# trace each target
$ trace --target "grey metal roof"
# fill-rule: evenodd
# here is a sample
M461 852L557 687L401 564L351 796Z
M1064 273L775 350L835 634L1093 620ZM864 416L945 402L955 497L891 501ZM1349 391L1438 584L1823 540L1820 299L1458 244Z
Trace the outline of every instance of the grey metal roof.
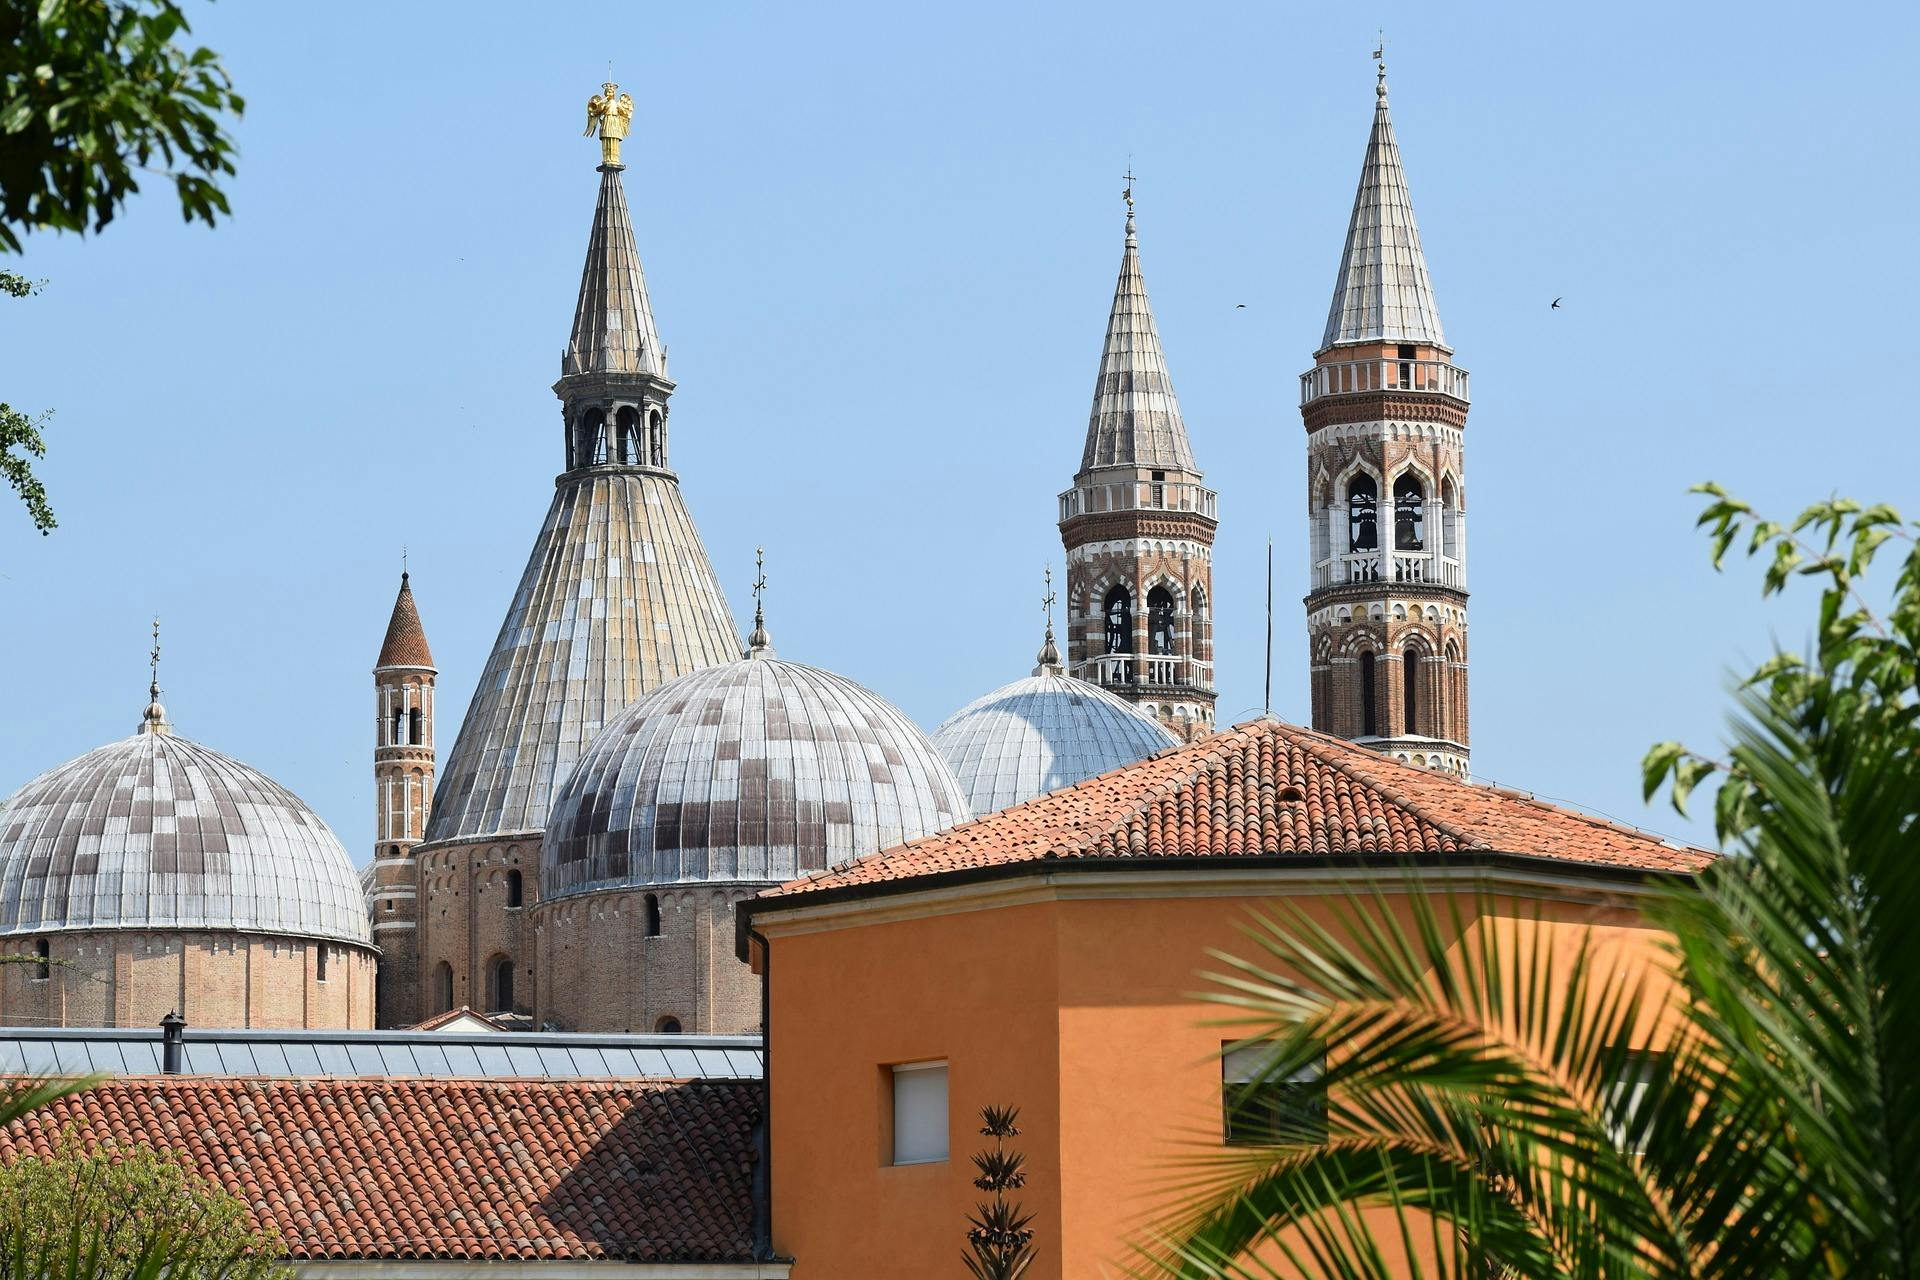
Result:
M966 790L968 802L976 814L987 814L1134 762L1177 744L1177 739L1160 724L1110 692L1074 677L1045 672L1005 685L965 706L940 726L931 737Z
M946 828L971 817L959 783L923 733L892 705L849 680L816 668L761 654L683 676L634 703L601 734L557 796L542 846L540 880L543 901L604 888L707 881L779 883Z
M597 470L574 474L560 483L440 779L425 839L433 841L542 829L555 791L605 724L632 700L674 676L737 657L739 643L730 610L673 476L653 471Z
M119 928L212 929L284 934L370 944L369 925L354 863L324 821L289 791L250 767L171 732L156 700L141 731L55 768L26 784L0 807L0 936Z
M603 372L667 375L665 355L658 336L618 168L602 165L599 194L569 344L563 356L562 374Z
M1378 82L1375 115L1321 349L1344 343L1397 342L1447 347L1389 114L1384 68Z
M275 1031L189 1028L184 1036L184 1075L293 1077L443 1077L513 1079L613 1078L759 1079L765 1069L762 1042L758 1036L635 1035L539 1033L459 1033L400 1031ZM161 1033L156 1029L39 1029L0 1027L0 1074L80 1074L151 1075L161 1073Z
M1082 472L1109 466L1137 466L1199 473L1172 385L1141 272L1133 215L1129 208L1123 259L1111 308L1081 463Z

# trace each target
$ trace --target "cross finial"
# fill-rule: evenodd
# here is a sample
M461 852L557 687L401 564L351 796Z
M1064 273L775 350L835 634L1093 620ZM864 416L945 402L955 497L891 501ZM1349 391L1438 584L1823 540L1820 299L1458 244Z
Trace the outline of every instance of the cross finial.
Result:
M1376 46L1371 55L1377 66L1377 95L1383 98L1386 96L1386 68L1384 60L1384 53L1386 46L1383 28L1378 28L1377 33Z
M1051 568L1049 563L1045 569L1045 591L1043 597L1043 609L1046 619L1045 637L1042 649L1038 653L1034 676L1064 674L1064 667L1054 639L1052 608L1056 598L1052 587Z
M1126 207L1126 233L1131 238L1135 234L1134 219L1134 208L1133 185L1135 178L1129 161L1124 177L1126 185L1123 191L1123 197Z
M150 650L150 674L149 703L143 715L139 732L149 734L165 734L170 732L164 708L160 702L160 688L158 682L158 668L161 652L159 636L160 630L160 620L156 614L152 626L152 646Z
M764 595L767 585L767 579L764 570L764 547L756 547L756 576L752 588L755 604L755 625L749 640L746 656L750 658L774 656L770 637L764 625Z
M403 580L407 578L408 574L408 548L404 543L402 549L403 573Z

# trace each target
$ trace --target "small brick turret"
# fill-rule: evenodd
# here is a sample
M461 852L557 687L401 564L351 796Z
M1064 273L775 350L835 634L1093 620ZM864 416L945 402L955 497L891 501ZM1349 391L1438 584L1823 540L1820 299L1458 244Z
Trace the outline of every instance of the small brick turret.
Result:
M435 668L410 587L405 571L373 675L376 694L375 765L376 849L367 887L374 942L382 949L376 981L376 1026L404 1026L418 1020L420 1004L419 901L413 847L423 838L430 808L435 768L433 736Z

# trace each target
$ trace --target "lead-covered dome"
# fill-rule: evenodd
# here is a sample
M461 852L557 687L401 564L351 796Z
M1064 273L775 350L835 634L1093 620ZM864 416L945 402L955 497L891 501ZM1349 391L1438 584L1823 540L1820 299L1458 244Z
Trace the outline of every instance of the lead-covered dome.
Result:
M971 809L982 816L1150 756L1178 741L1166 728L1116 696L1092 684L1063 674L1046 662L1052 638L1035 674L1001 687L962 708L935 730L932 740L961 782Z
M371 945L366 909L353 862L327 825L299 799L267 776L212 749L170 733L156 700L138 734L87 753L32 780L0 806L0 936L113 929L212 930L288 935Z
M540 892L544 901L594 890L687 883L778 883L936 832L971 817L960 785L925 735L894 706L855 683L822 669L773 658L757 630L755 648L747 659L696 671L661 686L632 703L597 736L556 797L541 845Z

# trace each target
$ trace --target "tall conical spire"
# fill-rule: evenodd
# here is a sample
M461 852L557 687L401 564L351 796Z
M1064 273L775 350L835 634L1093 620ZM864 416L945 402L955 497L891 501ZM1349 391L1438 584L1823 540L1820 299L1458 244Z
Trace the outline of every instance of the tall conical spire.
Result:
M1135 466L1198 472L1168 372L1141 272L1130 182L1124 194L1127 207L1125 248L1108 324L1081 465L1082 472L1107 466Z
M666 359L655 326L634 233L619 174L624 165L602 164L600 190L569 343L563 358L562 375L604 373L646 374L666 378Z
M1379 64L1375 115L1321 349L1348 343L1373 342L1408 343L1447 349L1389 112L1385 65Z
M434 664L410 587L409 573L403 572L400 586L375 669L401 666L432 668Z

